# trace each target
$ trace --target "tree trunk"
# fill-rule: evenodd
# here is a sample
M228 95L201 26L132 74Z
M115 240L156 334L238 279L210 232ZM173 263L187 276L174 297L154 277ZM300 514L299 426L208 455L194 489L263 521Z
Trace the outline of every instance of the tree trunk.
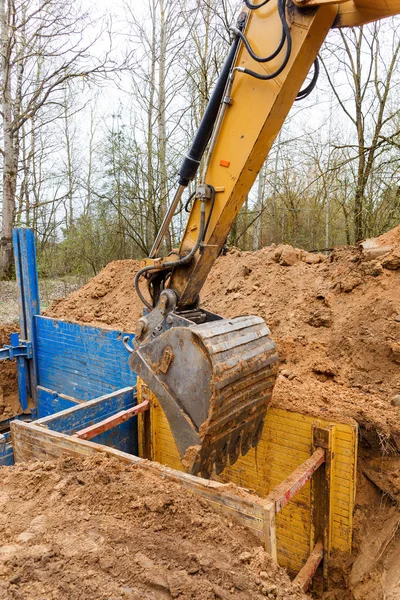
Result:
M17 172L15 161L14 145L12 123L12 110L10 92L9 60L8 37L9 31L6 10L6 0L2 0L0 5L1 9L1 47L2 63L1 68L2 90L1 101L3 117L3 190L2 217L2 227L0 245L0 279L10 278L12 271L13 261L12 242L12 230L14 222L15 208L15 199Z
M149 95L147 115L147 184L148 206L148 217L146 220L146 239L147 253L150 252L158 228L155 195L155 182L153 164L154 157L153 142L153 128L155 92L156 64L157 56L156 57L157 28L156 1L152 0L151 6L152 22L151 48L150 57Z
M164 218L168 208L168 185L167 162L166 158L167 152L166 110L166 84L165 80L166 76L167 44L167 37L165 11L164 0L160 0L160 42L158 99L158 151L160 182L160 199L161 217ZM167 250L171 250L171 231L169 228L166 235Z
M265 181L266 175L266 163L264 163L260 171L258 178L257 197L257 201L255 209L259 214L254 222L253 237L253 251L257 251L260 247L261 225L262 218L264 205Z

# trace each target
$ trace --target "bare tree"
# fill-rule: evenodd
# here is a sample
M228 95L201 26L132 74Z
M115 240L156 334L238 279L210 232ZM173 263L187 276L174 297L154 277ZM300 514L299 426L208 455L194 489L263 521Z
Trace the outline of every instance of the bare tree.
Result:
M106 27L100 27L95 35L89 13L83 10L78 0L0 0L1 103L2 132L3 146L0 150L3 161L3 183L2 228L0 247L0 278L9 276L12 266L12 252L11 237L16 208L16 190L21 158L21 138L24 134L24 128L27 123L39 124L40 120L53 119L62 114L62 100L64 87L73 81L92 80L114 69L115 65L111 60L111 43L107 52L98 58L95 53L96 41L107 32Z
M339 148L347 151L348 160L354 165L354 189L353 212L354 240L358 241L370 233L368 225L370 214L368 207L368 191L376 195L376 189L371 188L371 182L379 159L387 149L387 145L384 141L385 134L390 135L394 118L399 112L398 102L392 103L390 99L398 96L399 79L397 75L400 52L400 38L396 22L389 24L375 23L371 25L347 31L339 30L338 37L327 43L324 63L325 71L333 93L344 115L353 128L357 140L342 144ZM340 70L332 68L331 56L340 66ZM350 99L346 96L351 89ZM374 204L373 199L370 203L370 209Z

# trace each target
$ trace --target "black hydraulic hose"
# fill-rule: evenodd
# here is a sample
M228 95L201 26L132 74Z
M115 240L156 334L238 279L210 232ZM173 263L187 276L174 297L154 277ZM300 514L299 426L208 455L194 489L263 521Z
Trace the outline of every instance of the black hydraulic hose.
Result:
M255 10L262 7L267 4L270 0L265 0L262 2L256 5L253 4L248 1L250 0L244 0L246 7L250 9L251 10Z
M246 68L240 67L237 68L238 71L264 81L271 80L275 78L284 70L288 63L291 55L292 47L292 42L290 29L286 19L286 4L285 0L278 0L278 10L287 44L285 57L280 67L273 73L264 75L251 70Z
M186 203L184 208L185 212L190 213L189 206L190 203L194 196L195 196L196 192L195 190L189 197Z
M179 174L179 185L187 186L191 180L195 177L203 155L211 136L217 117L234 61L240 40L237 36L232 44L204 114L194 140L190 149L182 164ZM244 19L238 23L238 30L244 27Z
M231 28L232 31L238 35L243 42L245 46L251 57L255 60L260 63L264 63L268 62L272 60L279 54L283 47L286 40L286 34L283 28L281 40L276 50L270 55L266 57L260 57L256 55L251 46L248 40L244 34L239 30L235 28Z
M303 99L310 95L314 89L317 83L320 72L320 68L319 59L317 58L314 62L314 72L313 77L311 81L305 88L300 91L295 100L296 101L302 100Z
M171 261L163 264L162 269L171 269L175 267L182 266L190 262L200 246L204 238L205 230L205 203L202 202L201 210L200 227L199 235L195 244L189 253L185 256L175 261ZM151 310L153 307L143 295L139 287L139 283L140 279L145 273L157 270L159 269L154 265L148 265L150 266L144 267L137 272L135 278L134 283L137 294L145 306Z

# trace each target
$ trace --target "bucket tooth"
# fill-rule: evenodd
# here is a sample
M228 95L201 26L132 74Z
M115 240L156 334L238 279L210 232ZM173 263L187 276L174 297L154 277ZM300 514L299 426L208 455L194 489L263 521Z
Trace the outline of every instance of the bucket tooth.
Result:
M256 447L260 441L262 436L262 435L265 419L263 416L258 419L256 423L255 423L253 436L252 441L252 447Z
M232 434L230 441L229 450L229 459L230 465L234 465L238 459L240 455L241 444L242 436L242 431L238 430Z
M244 426L243 430L243 434L241 448L241 452L242 456L245 456L251 448L252 446L252 442L254 427L254 423L253 421Z
M216 449L214 448L208 453L200 453L200 469L201 477L208 479L210 478L212 473L214 464L216 460L217 454ZM192 468L192 472L194 471Z
M223 472L227 464L228 460L229 440L225 438L217 450L216 454L215 467L217 475Z

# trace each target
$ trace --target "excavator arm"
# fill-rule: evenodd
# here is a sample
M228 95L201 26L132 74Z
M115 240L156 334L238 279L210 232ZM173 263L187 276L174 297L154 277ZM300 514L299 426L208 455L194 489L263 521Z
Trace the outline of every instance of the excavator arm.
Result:
M259 0L258 4L245 0L245 7L232 31L233 42L192 146L182 165L178 189L148 258L144 260L136 278L136 288L149 313L138 321L134 349L130 364L155 393L163 407L184 463L189 471L209 477L214 467L219 472L258 443L276 377L278 357L268 329L262 319L250 316L227 320L199 308L200 291L257 176L294 102L312 91L318 75L318 53L330 29L336 27L351 27L399 13L400 0L360 0L336 2L329 0ZM158 256L165 235L185 189L196 176L201 165L200 173L191 211L179 250L164 257ZM145 297L139 285L142 277L146 279L151 301ZM311 83L301 89L314 63L314 73Z

